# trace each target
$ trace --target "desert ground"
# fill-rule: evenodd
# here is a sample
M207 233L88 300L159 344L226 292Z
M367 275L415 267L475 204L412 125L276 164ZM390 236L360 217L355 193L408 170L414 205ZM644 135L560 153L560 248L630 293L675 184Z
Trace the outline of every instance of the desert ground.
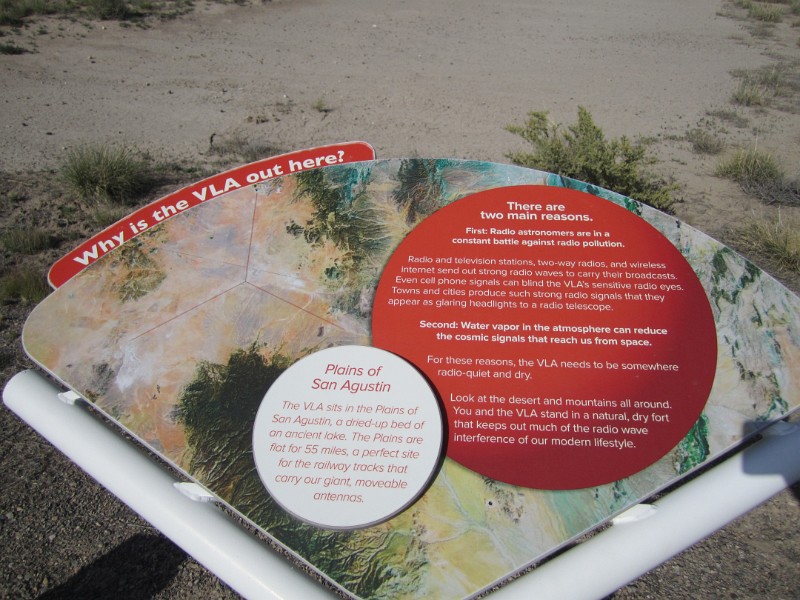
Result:
M800 15L789 15L773 26L751 18L741 4L724 0L527 2L508 0L487 3L347 0L276 0L237 4L196 2L192 11L171 20L151 19L142 24L39 16L19 28L3 27L1 41L11 41L25 53L0 55L0 176L3 180L0 227L4 232L32 219L57 221L57 204L67 196L37 195L44 182L57 182L66 151L89 143L124 144L162 163L197 166L203 174L219 166L219 148L232 142L274 153L351 140L369 141L379 158L412 156L464 158L503 162L525 143L505 127L523 123L529 110L546 110L554 122L573 123L579 106L586 107L608 136L647 140L657 174L677 184L675 216L725 242L733 243L733 230L744 218L792 214L799 207L766 205L714 171L720 157L696 153L686 134L691 130L706 130L723 140L726 150L755 147L772 153L791 176L800 176L800 28ZM5 407L0 410L0 598L233 598L237 595L70 463ZM613 598L800 598L800 484L795 486L616 593ZM29 305L20 300L1 307L2 385L17 371L31 367L17 341ZM745 71L785 70L789 85L770 102L745 107L730 100ZM53 260L76 245L80 239L66 238L49 254ZM780 271L775 274L797 293L798 273ZM91 224L69 224L85 237L93 233ZM19 259L5 251L3 271ZM768 271L772 264L751 257Z

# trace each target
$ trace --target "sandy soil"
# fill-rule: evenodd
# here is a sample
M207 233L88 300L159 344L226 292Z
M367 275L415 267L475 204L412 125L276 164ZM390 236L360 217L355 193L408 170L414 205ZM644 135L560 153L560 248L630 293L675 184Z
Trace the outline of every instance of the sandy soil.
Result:
M220 140L239 138L285 151L357 138L372 143L379 157L446 156L504 162L506 153L523 148L521 140L503 129L510 123L522 123L528 110L548 110L555 121L573 122L579 105L587 107L608 135L650 138L660 174L681 184L677 216L722 240L745 215L776 211L744 195L735 184L712 176L718 158L695 155L684 135L696 126L718 133L732 147L738 144L772 150L789 172L800 174L800 106L795 95L781 100L781 107L737 108L729 100L738 82L732 71L790 64L797 82L798 30L791 27L792 17L763 37L743 12L720 0L657 2L618 0L462 3L455 1L394 0L390 6L365 0L279 0L242 6L199 3L192 14L148 27L42 19L8 38L36 52L0 57L0 170L8 178L52 177L67 149L94 141L133 145L159 159L204 165ZM0 450L0 598L96 596L111 595L140 598L237 597L228 589L87 478L3 408ZM800 559L800 487L796 486L618 593L617 598L800 598L797 564ZM737 126L717 115L733 110L746 121Z

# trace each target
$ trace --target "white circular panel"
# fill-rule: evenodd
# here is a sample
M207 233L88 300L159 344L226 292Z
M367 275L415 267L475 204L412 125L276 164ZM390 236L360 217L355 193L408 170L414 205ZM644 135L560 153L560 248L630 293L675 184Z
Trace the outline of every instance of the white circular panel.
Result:
M424 491L439 461L442 449L443 429L441 413L436 396L423 376L409 363L387 351L365 346L339 346L308 355L287 369L267 391L255 419L253 438L254 457L259 476L271 495L284 509L308 523L328 528L359 528L386 520L404 509Z

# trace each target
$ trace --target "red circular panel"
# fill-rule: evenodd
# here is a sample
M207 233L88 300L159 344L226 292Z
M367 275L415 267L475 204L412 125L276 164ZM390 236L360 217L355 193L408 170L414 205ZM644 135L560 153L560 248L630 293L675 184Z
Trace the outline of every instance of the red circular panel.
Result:
M716 333L707 296L691 267L671 242L643 219L610 202L582 192L544 186L516 186L476 193L437 211L416 227L399 246L385 268L374 299L373 344L403 356L427 375L444 401L449 429L448 455L463 465L496 480L532 488L573 489L611 482L642 470L670 451L697 421L709 394L716 368Z

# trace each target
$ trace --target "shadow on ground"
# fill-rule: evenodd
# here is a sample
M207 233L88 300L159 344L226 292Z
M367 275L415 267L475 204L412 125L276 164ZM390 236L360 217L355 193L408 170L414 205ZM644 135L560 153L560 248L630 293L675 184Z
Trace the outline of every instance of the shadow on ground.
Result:
M39 600L55 600L81 598L115 598L129 600L148 600L167 586L176 574L180 565L186 558L186 554L166 538L150 534L137 534L82 569L67 581L39 596Z
M796 456L788 462L781 461L777 455L773 460L768 456L760 456L756 458L745 453L743 463L743 470L747 475L762 476L781 475L786 482L786 486L800 503L800 481L796 481ZM747 439L755 431L762 430L758 436L779 436L797 433L800 423L797 418L790 418L773 424L764 430L764 422L759 421L745 423L743 430L743 439Z

